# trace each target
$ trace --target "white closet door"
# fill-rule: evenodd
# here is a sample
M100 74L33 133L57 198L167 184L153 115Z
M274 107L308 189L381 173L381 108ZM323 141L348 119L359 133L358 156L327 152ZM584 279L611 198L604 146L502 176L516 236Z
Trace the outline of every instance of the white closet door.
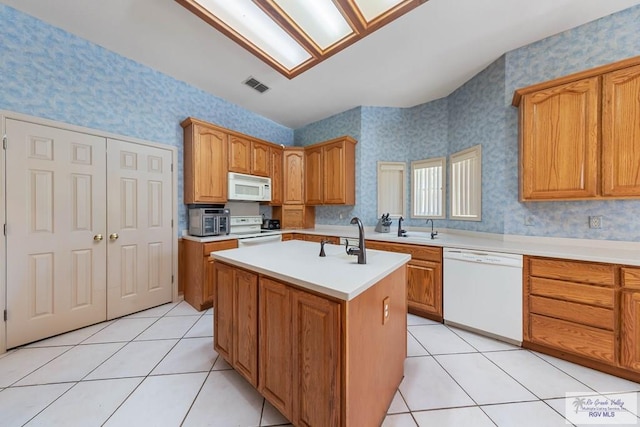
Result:
M172 151L113 139L108 139L108 200L108 286L107 317L110 319L172 301L172 268L173 262L172 235L172 173L171 169Z
M106 255L107 239L99 240L99 236L106 233L106 190L105 139L94 136L16 120L7 119L6 124L8 143L6 154L7 240L7 347L9 348L106 320Z

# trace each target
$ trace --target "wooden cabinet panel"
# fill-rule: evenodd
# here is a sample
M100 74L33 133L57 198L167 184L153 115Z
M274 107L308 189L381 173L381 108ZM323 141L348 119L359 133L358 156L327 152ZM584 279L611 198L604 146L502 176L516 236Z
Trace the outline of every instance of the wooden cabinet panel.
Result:
M293 321L293 337L297 349L294 353L293 370L293 382L295 391L293 398L293 424L309 426L340 426L340 389L341 361L339 304L299 291L292 291L293 305L292 317Z
M592 359L612 364L615 362L615 356L614 343L615 345L614 333L569 322L550 318L533 314L530 317L531 339L535 342L547 345Z
M292 233L284 233L280 236L282 237L282 241L285 241L294 240L294 234Z
M274 206L272 209L273 218L280 220L281 229L297 229L312 228L315 223L315 206L295 205L283 205L281 206Z
M598 142L599 134L598 124L600 79L594 77L543 90L524 96L521 108L521 174L521 196L523 200L583 198L596 196L598 187Z
M251 140L235 135L231 135L229 139L229 159L228 164L229 171L234 172L247 174L251 174Z
M626 288L640 289L640 268L622 267L621 270L622 277L622 281L621 285Z
M214 296L215 292L214 285L215 281L214 260L209 257L205 257L203 263L204 261L204 277L202 297L203 297L203 302L209 302L213 305Z
M610 288L600 287L577 283L534 277L530 277L530 290L531 294L586 304L609 308L613 308L615 300L615 291Z
M324 204L342 204L351 205L355 204L355 145L350 141L342 140L323 147L323 164L324 177L323 200Z
M270 149L269 145L261 142L256 141L252 141L251 144L250 169L250 173L254 175L265 176L269 176L271 172L270 157Z
M214 312L215 317L214 326L214 349L228 361L232 361L233 345L234 314L233 310L234 290L234 269L225 264L214 263L215 285L215 305L216 309Z
M283 152L283 204L296 204L300 205L304 204L304 148L294 148L286 147Z
M305 149L305 203L309 205L320 205L324 203L323 192L324 185L323 158L323 146L317 146L315 147L310 147Z
M367 240L366 245L367 248L395 252L410 254L413 259L417 259L436 262L442 262L442 248L438 247L423 246L419 245L381 242L372 240Z
M615 283L615 267L611 264L604 264L588 262L561 260L555 259L530 258L530 274L533 276L594 284L606 286L613 286Z
M441 267L442 263L418 260L411 260L408 265L407 274L408 307L418 311L424 311L437 316L442 316L442 285L441 280L442 274Z
M319 243L323 241L326 241L331 244L339 245L340 243L340 238L335 236L312 235L310 235L312 234L305 234L301 235L305 241L317 242Z
M621 332L620 337L621 341L620 364L623 366L636 371L640 371L640 292L629 292L625 291L621 293Z
M520 196L522 200L551 200L605 198L640 198L640 123L637 119L640 115L640 57L634 57L516 90L512 104L520 108Z
M604 75L603 80L602 140L602 192L603 196L622 197L640 197L640 119L640 101L640 66L634 66L615 71Z
M570 321L607 330L613 331L615 327L615 318L613 309L609 309L553 299L532 295L530 298L530 313L539 314Z
M408 244L382 242L371 240L366 240L366 247L372 249L410 254L412 258L407 267L407 292L408 308L410 313L430 318L437 321L442 321L443 317L442 300L442 248Z
M234 312L233 316L234 324L234 348L232 359L234 368L257 388L258 382L258 353L257 349L258 343L258 278L257 274L241 269L234 269L234 298L233 302Z
M305 148L305 203L311 205L319 205L342 204L351 205L355 204L355 147L356 141L346 136L319 144L312 145Z
M293 346L291 316L291 292L289 286L262 276L260 283L259 317L260 321L259 354L259 391L289 420L292 416L292 383L293 379L291 370L293 359Z
M277 206L283 204L283 149L279 147L271 147L269 152L270 158L270 165L271 171L270 175L271 179L271 200L269 204Z
M213 299L215 276L212 270L213 266L212 261L209 257L211 252L239 247L236 239L232 239L215 242L202 243L187 239L183 239L183 260L185 264L183 274L183 293L185 301L200 311L212 307L214 299Z
M209 127L198 121L187 119L181 124L184 128L184 202L188 204L199 203L225 203L227 199L227 178L228 166L227 155L228 135L222 131Z

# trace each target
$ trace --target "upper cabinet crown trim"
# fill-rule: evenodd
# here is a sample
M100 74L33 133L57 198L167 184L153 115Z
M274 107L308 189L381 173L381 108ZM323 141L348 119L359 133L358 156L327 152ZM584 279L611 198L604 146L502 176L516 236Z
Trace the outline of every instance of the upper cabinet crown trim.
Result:
M514 93L512 104L514 107L519 107L523 97L525 95L564 84L587 78L600 76L607 73L621 69L630 67L640 65L640 56L630 58L612 63L587 70L572 74L552 80L517 89Z

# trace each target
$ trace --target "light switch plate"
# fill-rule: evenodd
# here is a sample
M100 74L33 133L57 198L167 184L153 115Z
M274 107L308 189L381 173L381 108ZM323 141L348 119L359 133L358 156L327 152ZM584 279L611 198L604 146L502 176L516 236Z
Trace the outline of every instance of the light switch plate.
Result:
M385 297L382 302L382 315L383 313L382 324L386 324L389 319L390 315L390 297Z

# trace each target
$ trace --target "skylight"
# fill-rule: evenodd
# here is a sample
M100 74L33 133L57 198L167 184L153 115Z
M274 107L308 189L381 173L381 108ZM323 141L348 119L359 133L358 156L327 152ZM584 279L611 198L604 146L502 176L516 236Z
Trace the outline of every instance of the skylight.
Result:
M176 0L176 1L287 77L292 78L316 65L325 59L378 29L425 2L426 0L234 0Z

